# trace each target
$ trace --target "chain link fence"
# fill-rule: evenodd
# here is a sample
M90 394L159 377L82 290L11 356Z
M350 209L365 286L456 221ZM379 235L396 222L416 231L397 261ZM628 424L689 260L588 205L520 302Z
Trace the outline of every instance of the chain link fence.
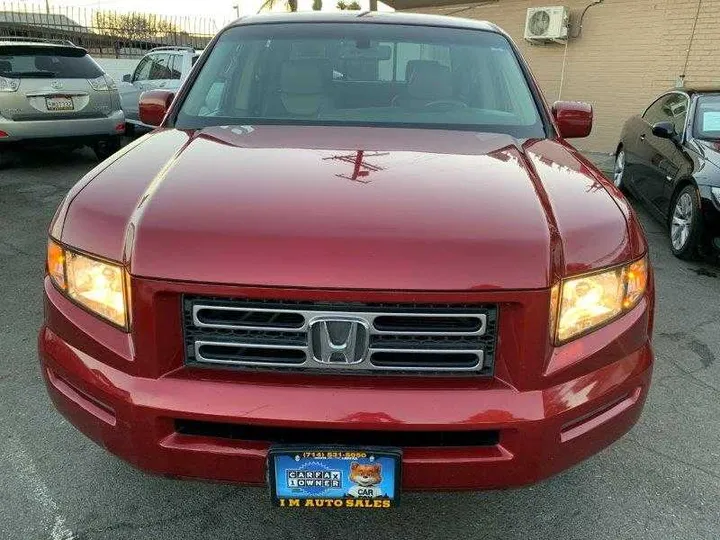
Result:
M100 9L7 2L0 1L0 37L9 36L68 40L87 49L94 57L117 58L139 58L150 49L160 46L187 46L202 50L223 24L212 18L162 15L149 13L121 12Z

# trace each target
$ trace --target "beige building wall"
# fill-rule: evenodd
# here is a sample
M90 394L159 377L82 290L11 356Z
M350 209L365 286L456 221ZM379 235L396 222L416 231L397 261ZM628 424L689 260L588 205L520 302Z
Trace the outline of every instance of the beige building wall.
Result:
M580 13L592 0L493 0L479 3L412 10L419 12L458 16L494 22L510 34L519 46L550 103L558 99L588 101L594 106L595 120L593 132L589 138L575 140L574 144L581 149L605 152L614 152L623 124L627 118L642 111L660 93L675 86L678 79L685 71L685 86L720 85L720 0L607 0L589 9L585 16L581 35L568 41L567 46L560 44L533 45L523 39L526 11L530 7L563 5L571 9L571 34L578 33Z

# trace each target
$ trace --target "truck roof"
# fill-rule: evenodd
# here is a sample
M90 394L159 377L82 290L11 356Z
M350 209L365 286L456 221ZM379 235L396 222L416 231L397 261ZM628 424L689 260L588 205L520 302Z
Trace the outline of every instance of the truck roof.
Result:
M264 13L242 17L229 25L236 26L260 24L295 23L367 23L447 27L454 28L480 30L502 33L499 27L489 22L462 18L423 14L399 12L350 11L342 12L307 12L285 13Z

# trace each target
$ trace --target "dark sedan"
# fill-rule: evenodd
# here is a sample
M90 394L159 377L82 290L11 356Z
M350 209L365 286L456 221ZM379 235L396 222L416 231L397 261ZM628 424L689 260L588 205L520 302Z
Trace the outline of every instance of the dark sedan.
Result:
M720 87L713 89L686 89L669 91L654 101L641 116L636 116L626 121L616 153L614 180L616 186L633 194L644 203L656 217L668 225L668 232L673 253L680 258L688 259L720 248Z

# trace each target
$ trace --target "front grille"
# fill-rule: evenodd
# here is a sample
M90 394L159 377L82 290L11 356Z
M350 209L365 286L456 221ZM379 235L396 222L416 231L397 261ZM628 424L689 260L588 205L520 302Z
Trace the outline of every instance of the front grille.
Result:
M271 444L299 444L313 446L334 445L357 446L388 446L404 448L413 447L460 447L491 446L499 444L499 430L427 431L384 431L292 428L234 424L191 420L175 420L175 432L185 435L259 442L265 442Z
M356 373L383 371L387 372L460 373L492 375L494 365L498 308L493 305L359 304L296 302L280 302L184 296L183 310L186 362L191 365L223 365L247 368L254 368L346 371Z

